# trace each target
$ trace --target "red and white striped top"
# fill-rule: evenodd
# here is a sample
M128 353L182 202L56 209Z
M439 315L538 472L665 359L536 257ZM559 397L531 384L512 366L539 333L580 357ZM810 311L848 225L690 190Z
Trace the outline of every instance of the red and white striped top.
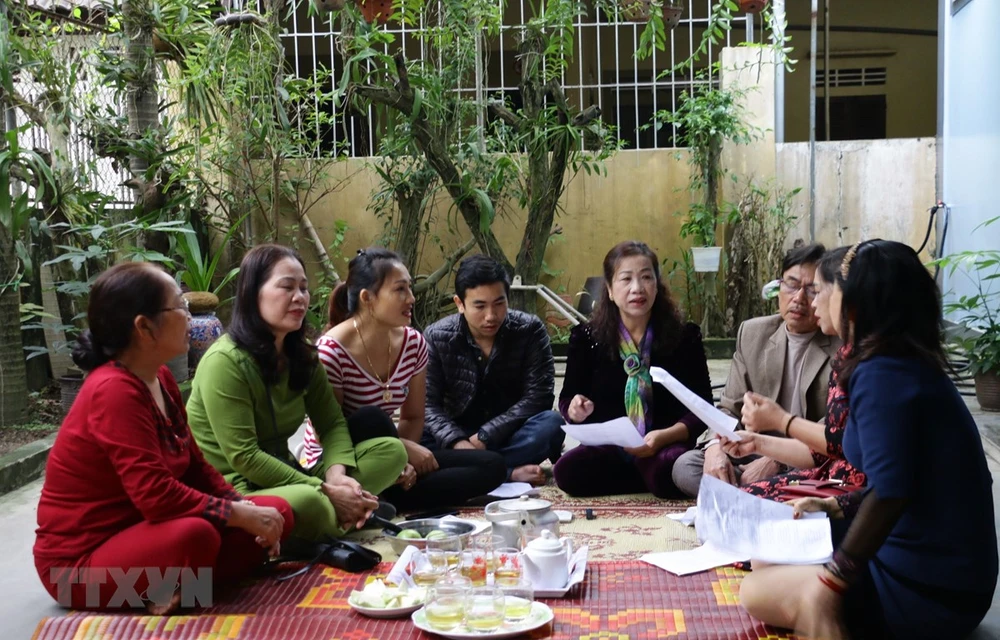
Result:
M334 389L343 393L342 410L347 417L363 406L378 406L391 416L400 408L407 398L411 379L426 369L428 358L427 344L421 333L411 327L406 327L401 349L388 380L388 389L392 397L387 403L383 396L386 387L373 375L364 369L354 357L338 342L332 338L323 336L316 342L319 358L326 371L328 379ZM322 448L311 425L307 425L303 450L300 456L300 463L307 468L311 467L322 457Z

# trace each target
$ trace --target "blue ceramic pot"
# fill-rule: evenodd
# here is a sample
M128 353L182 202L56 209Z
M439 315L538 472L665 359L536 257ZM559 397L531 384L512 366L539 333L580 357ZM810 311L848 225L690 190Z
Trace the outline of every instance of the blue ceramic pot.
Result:
M190 346L188 354L190 368L195 369L199 361L208 349L223 333L223 324L216 316L214 312L206 312L193 315L190 322Z

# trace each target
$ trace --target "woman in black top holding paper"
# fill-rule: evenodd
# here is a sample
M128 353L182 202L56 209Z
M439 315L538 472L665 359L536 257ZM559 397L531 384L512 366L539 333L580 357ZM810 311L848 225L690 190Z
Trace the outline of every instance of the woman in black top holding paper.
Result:
M651 380L650 367L662 367L699 396L711 403L711 385L699 326L683 322L661 276L656 254L643 242L628 241L615 246L604 259L605 285L591 322L577 327L571 332L564 383L559 402L560 411L570 423L600 423L627 415L646 444L632 448L613 446L579 446L565 453L553 468L557 486L573 496L589 496L649 492L661 498L680 496L671 478L673 464L680 455L691 448L706 426L668 391Z

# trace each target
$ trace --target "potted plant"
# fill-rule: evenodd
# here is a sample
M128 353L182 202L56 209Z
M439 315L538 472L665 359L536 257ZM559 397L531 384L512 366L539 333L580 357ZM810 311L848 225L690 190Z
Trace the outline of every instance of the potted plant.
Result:
M220 303L219 294L225 286L235 278L239 271L238 267L231 269L213 286L222 251L218 251L210 260L206 260L202 253L200 241L194 230L188 227L178 240L176 250L182 259L182 268L177 274L177 278L189 290L183 294L188 303L191 315L190 346L187 356L187 367L194 369L211 344L223 334L222 323L215 313ZM225 247L240 226L239 222L232 226L223 239L220 246Z
M663 111L656 114L653 125L658 127L665 123L674 125L676 146L688 147L689 161L692 168L688 189L698 200L690 206L680 230L681 237L691 239L694 271L704 273L705 297L702 305L703 313L702 330L705 335L718 335L722 328L722 314L717 301L716 272L720 269L721 247L715 238L718 225L734 222L739 216L737 207L720 203L720 182L728 173L722 165L721 159L724 143L747 144L758 136L758 132L744 121L742 101L745 91L716 88L710 76L700 76L698 85L691 91L682 94L675 112Z
M961 295L953 302L944 304L945 311L965 327L953 338L969 362L969 372L973 375L977 401L982 409L988 411L1000 411L1000 291L995 284L1000 278L1000 250L964 251L941 259L933 263L946 268L951 276L960 271L970 278L974 285L974 293L970 295ZM1000 217L989 220L981 227L997 221Z
M657 114L657 122L673 124L678 145L689 148L689 161L693 168L688 188L691 192L700 196L700 201L692 205L680 230L682 238L691 238L696 250L692 252L696 263L695 271L714 272L718 270L721 247L716 244L716 230L719 225L735 221L739 211L734 207L720 206L720 181L727 173L721 163L722 146L727 141L745 145L756 137L756 132L743 121L742 91L716 88L707 82L690 92L682 94L676 111Z

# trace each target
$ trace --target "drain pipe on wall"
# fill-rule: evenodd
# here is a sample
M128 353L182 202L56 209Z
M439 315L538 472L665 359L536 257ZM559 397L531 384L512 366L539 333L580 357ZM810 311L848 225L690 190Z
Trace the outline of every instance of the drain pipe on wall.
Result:
M779 144L784 142L785 116L785 65L776 51L775 56L775 94L774 98L775 112L775 121L774 125L775 143ZM775 36L778 43L784 42L786 16L785 9L785 0L773 0L772 7L774 24L777 32Z
M831 141L830 81L830 4L831 0L824 0L824 90L825 136L824 140Z
M817 36L818 0L811 0L810 68L809 119L810 174L809 199L809 237L810 243L815 242L816 234L816 86L817 64Z

